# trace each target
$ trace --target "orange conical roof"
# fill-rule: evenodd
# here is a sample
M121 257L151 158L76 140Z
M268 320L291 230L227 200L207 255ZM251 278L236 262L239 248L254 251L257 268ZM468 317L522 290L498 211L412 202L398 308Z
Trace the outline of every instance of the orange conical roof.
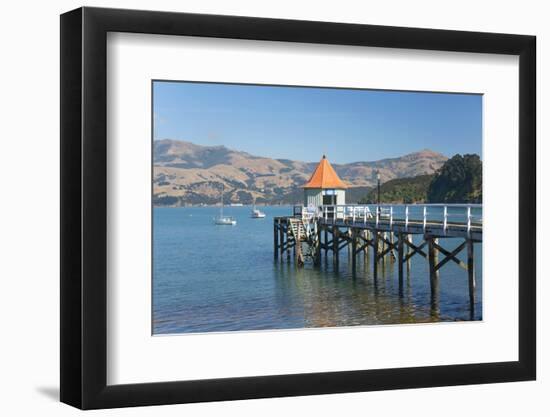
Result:
M344 182L340 180L334 169L324 155L309 180L302 188L315 188L344 189L349 188Z

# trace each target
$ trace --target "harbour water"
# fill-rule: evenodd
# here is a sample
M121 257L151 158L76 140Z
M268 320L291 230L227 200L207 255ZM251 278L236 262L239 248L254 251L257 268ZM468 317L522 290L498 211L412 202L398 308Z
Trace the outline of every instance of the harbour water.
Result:
M307 262L304 268L296 268L292 262L273 260L273 216L290 216L293 207L258 207L268 215L262 219L250 219L250 207L224 207L224 214L237 218L237 226L215 226L213 220L220 210L214 207L153 208L153 334L193 333L392 324L470 320L467 272L451 261L440 269L439 303L435 306L431 303L428 262L420 256L413 256L405 272L403 287L399 288L397 263L388 258L380 263L377 281L372 277L372 256L358 258L356 277L351 274L351 266L345 250L340 254L340 264L336 272L331 261L323 262L319 268ZM482 320L482 244L475 244L477 294L473 320ZM441 239L439 244L452 251L462 239ZM464 251L457 258L465 261ZM481 216L481 208L475 214Z

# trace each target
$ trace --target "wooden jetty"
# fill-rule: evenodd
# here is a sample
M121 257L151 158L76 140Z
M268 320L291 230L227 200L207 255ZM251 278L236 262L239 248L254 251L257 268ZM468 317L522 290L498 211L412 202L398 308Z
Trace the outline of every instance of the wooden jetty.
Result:
M480 205L342 205L326 205L315 207L295 206L292 215L274 218L274 259L294 259L297 266L303 266L308 257L315 265L320 265L323 255L326 261L331 253L335 269L339 266L341 250L347 248L351 258L352 274L356 274L357 258L361 256L367 258L372 251L373 278L377 280L379 263L387 258L398 263L399 288L402 288L404 268L410 265L410 261L413 256L424 257L428 263L432 307L437 306L439 299L439 270L449 262L454 262L467 271L471 317L474 313L476 280L475 273L474 244L482 242L482 219L473 214L472 210ZM440 240L457 237L460 242L452 251L440 246ZM460 260L457 255L466 250L467 263Z

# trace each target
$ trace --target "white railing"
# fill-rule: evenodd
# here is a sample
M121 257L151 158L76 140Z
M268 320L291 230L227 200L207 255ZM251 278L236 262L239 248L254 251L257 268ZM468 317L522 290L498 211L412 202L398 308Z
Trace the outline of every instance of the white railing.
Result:
M425 205L423 208L423 227L424 231L426 229L427 221L427 208Z
M471 229L471 209L469 206L467 209L467 230L468 234L470 233Z
M377 205L349 205L326 205L318 207L308 207L294 208L294 216L299 215L304 219L321 218L326 222L336 222L341 221L355 223L365 223L373 222L378 226L381 222L392 227L397 224L408 227L412 224L419 225L425 230L430 225L436 224L442 227L445 233L451 227L461 226L466 227L468 234L474 226L479 228L482 224L482 204L400 204L391 205L387 204Z

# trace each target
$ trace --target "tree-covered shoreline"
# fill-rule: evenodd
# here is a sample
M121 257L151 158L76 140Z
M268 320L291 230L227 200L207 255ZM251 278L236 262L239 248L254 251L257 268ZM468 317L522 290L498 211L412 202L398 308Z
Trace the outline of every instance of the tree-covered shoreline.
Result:
M478 154L469 154L461 155L457 154L447 161L443 165L435 174L393 179L382 184L380 188L380 202L385 203L403 204L422 203L482 203L482 163ZM357 202L363 204L375 204L378 200L376 186Z
M482 163L478 154L471 154L459 155L457 154L450 159L436 172L427 192L427 201L430 203L482 203Z

